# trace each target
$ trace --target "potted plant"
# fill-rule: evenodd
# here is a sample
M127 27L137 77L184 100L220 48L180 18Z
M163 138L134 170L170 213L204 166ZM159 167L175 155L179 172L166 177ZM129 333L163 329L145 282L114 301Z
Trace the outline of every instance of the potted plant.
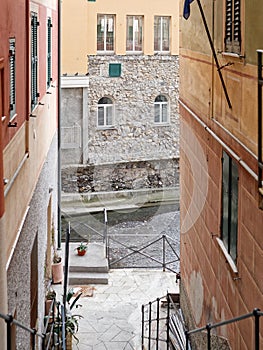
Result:
M54 284L59 283L61 283L63 280L63 267L61 255L60 257L56 251L55 251L53 256L52 271L52 279Z
M79 256L81 256L85 255L87 250L87 245L88 247L87 243L85 243L81 242L75 249L76 249Z
M68 291L66 299L67 300L67 304L65 312L65 320L66 342L66 349L68 350L72 349L72 337L74 340L75 338L77 345L79 341L76 335L78 331L79 327L79 319L83 318L83 316L78 314L74 314L73 312L73 308L77 308L81 307L81 305L77 303L82 293L78 294L73 300L74 294L74 289L72 288ZM62 334L61 329L62 331L62 318L60 313L59 313L56 319L55 330L58 334Z
M45 303L45 315L49 316L50 310L53 300L55 300L56 296L56 292L52 289L49 289L46 294ZM50 315L51 317L51 314Z

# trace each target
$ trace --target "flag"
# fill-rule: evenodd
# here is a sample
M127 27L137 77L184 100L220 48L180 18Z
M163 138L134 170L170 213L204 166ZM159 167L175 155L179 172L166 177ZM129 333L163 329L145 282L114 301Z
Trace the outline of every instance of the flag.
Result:
M188 19L190 15L190 4L195 0L185 0L184 4L183 17L186 19Z

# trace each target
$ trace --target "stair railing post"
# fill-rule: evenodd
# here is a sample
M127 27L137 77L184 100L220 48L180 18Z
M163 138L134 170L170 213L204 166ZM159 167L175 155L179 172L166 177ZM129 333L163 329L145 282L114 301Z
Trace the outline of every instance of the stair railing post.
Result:
M151 350L151 316L152 308L152 304L153 303L149 302L149 331L148 336L149 334L148 339L148 350Z
M37 330L35 329L33 329L32 338L32 349L35 350L36 348L36 338Z
M169 350L169 327L170 311L170 296L168 292L167 294L167 341L166 339L167 345L167 350Z
M255 330L254 328L255 334L255 350L259 350L260 349L259 346L259 332L260 334L259 325L259 320L260 316L258 312L259 312L259 309L254 309L253 312L253 314L255 318Z
M188 350L189 346L189 336L188 331L185 331L186 345L186 346L185 350Z
M207 332L207 350L211 350L211 324L207 324L206 326Z
M165 270L166 265L165 267L166 264L165 261L165 238L166 240L165 235L162 236L163 248L163 273Z
M160 300L161 299L157 298L157 313L156 320L157 318L156 333L156 350L158 350L159 346L159 324L160 312L159 307L160 309Z
M11 325L13 321L13 317L10 313L8 316L9 319L5 321L7 325L7 350L11 350L12 346L11 329Z
M69 262L69 251L70 233L70 223L69 221L66 234L65 251L65 263L64 280L64 284L63 299L63 303L65 309L66 307L67 289L68 276Z
M144 349L144 306L143 304L141 309L142 315L142 335L141 340L142 350Z

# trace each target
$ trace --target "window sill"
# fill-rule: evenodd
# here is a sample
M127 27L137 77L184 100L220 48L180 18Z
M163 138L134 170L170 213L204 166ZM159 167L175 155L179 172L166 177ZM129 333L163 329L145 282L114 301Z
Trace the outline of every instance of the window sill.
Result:
M231 270L234 275L238 275L238 270L236 265L229 253L227 251L223 242L220 238L217 237L216 240L226 260L231 269Z
M143 51L126 51L126 54L129 55L142 55L143 53Z
M97 55L114 55L114 51L97 51Z
M246 58L245 57L245 56L240 54L228 52L221 52L221 55L224 56L235 58L242 59Z
M112 126L97 126L97 130L100 130L98 131L103 130L112 130L116 129L116 127L111 125Z
M154 51L154 55L157 55L155 56L160 55L171 55L170 51Z
M161 122L157 123L159 122L154 122L154 126L158 127L161 126L168 126L172 125L168 122L162 122L164 123Z

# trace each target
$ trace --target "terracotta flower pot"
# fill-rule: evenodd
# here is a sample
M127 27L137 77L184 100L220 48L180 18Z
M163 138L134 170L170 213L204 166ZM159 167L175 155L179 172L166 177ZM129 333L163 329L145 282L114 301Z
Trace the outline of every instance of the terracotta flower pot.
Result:
M53 263L52 266L52 276L53 282L54 284L59 283L61 283L63 280L63 266L62 261L58 263Z
M77 249L78 255L80 256L84 256L86 254L86 250L81 250Z

